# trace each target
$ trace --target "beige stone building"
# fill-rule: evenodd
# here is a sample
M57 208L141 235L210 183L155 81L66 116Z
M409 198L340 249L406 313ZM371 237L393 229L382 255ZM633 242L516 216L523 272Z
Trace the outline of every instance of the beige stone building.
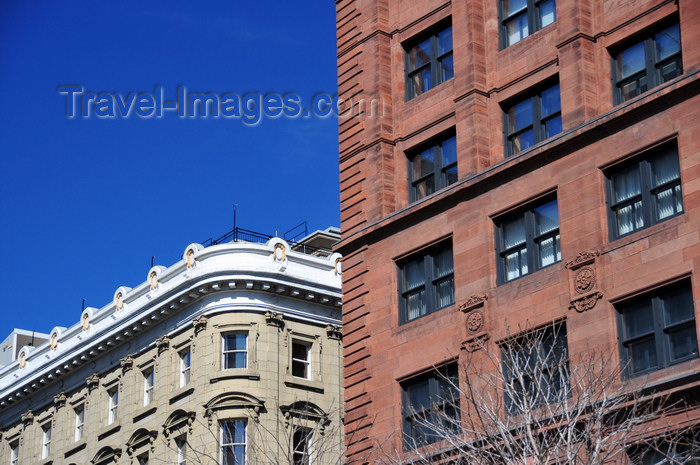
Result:
M319 256L298 252L281 238L272 238L266 243L234 242L206 247L194 243L186 248L182 260L168 268L156 266L149 271L145 282L132 289L120 286L108 306L84 309L79 322L69 328L53 328L49 341L37 347L22 347L16 360L0 369L0 464L131 464L339 464L342 454L342 398L339 255Z

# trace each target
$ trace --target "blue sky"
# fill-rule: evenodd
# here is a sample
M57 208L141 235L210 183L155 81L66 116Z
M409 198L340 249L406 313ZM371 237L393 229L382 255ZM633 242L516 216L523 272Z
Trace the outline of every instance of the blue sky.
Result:
M0 238L4 247L0 267L0 339L16 328L48 332L55 326L70 326L79 320L83 297L87 306L101 308L121 285L132 287L146 280L153 255L156 264L168 266L179 260L187 244L220 236L232 228L233 205L238 203L238 226L279 234L306 220L310 231L338 224L337 118L333 117L263 118L257 126L248 125L236 118L179 118L173 111L160 118L140 118L133 113L127 118L66 117L66 96L58 93L58 85L79 85L87 92L126 96L130 93L153 93L154 86L162 86L166 99L175 100L179 85L191 92L298 94L305 108L317 92L336 93L334 2L326 1L302 2L216 2L152 1L59 2L46 0L3 2L0 8L0 144Z

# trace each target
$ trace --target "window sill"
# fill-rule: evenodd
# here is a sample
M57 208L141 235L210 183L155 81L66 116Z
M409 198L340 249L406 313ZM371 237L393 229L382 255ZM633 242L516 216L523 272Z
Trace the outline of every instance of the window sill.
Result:
M260 380L260 376L259 372L248 369L229 369L231 370L220 371L218 375L210 378L210 383L213 384L221 381L237 379L241 379Z
M133 420L134 424L142 419L147 417L156 412L157 408L155 405L150 405L140 408L142 409L137 410L134 416Z
M194 387L188 384L174 391L171 395L169 400L169 404L172 404L185 397L189 396L194 391Z
M290 387L297 388L320 393L324 393L324 387L321 382L304 379L286 375L284 381L285 386Z
M83 438L75 443L72 447L67 450L64 455L64 459L76 453L85 448L87 443L85 439Z
M103 429L99 430L97 436L98 440L101 440L110 435L120 430L121 426L120 422L116 422L101 428Z
M631 244L636 243L641 240L662 232L668 229L672 229L678 226L683 220L685 216L683 211L683 213L677 215L660 222L638 230L624 235L618 238L610 238L609 243L601 247L601 254L605 254L624 247Z

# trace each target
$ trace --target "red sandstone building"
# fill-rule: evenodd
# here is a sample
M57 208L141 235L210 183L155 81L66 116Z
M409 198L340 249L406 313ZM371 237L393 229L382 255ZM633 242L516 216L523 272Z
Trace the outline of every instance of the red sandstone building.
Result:
M624 368L618 381L635 390L647 386L672 386L688 397L696 397L699 371L697 329L700 306L700 65L700 3L694 0L466 0L337 0L338 83L340 95L379 99L383 106L381 114L357 114L340 120L341 217L343 266L346 426L348 457L374 463L380 448L409 453L403 443L412 433L407 411L412 391L435 384L437 366L456 371L463 380L466 360L500 344L520 328L546 328L554 322L563 325L564 344L571 360L593 349L609 354Z

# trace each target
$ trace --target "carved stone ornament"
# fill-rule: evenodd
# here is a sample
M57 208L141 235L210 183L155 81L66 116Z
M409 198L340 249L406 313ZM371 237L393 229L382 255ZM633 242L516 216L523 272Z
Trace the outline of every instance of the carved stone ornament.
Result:
M30 410L25 413L21 415L21 420L25 428L29 426L33 423L34 419L34 415L32 411Z
M19 355L19 368L22 369L26 366L26 362L25 357L26 359L26 355L25 351L21 351Z
M461 344L461 349L471 353L483 348L486 341L488 341L490 337L488 334L484 334L471 338Z
M203 315L193 320L193 324L195 332L195 335L204 330L205 330L208 322L208 319Z
M187 268L190 269L194 266L196 261L194 257L194 255L195 251L192 249L188 249L186 253L186 258Z
M65 393L62 392L57 395L54 396L54 403L57 409L62 407L65 406L67 399L67 395L66 397Z
M58 345L57 337L58 339L58 334L57 332L53 332L51 335L50 342L50 349L55 351Z
M87 331L88 330L90 326L89 319L89 315L88 313L84 313L82 317L82 329L83 331Z
M484 320L484 316L483 311L477 310L471 312L466 319L466 325L467 331L471 334L475 334L479 332L483 328Z
M120 291L119 293L117 293L115 300L115 306L116 310L121 310L123 306L122 297L123 299L123 295Z
M134 360L133 356L129 355L126 356L120 360L120 365L122 369L122 373L125 373L132 369L134 364Z
M93 375L88 376L86 380L88 388L90 392L96 389L99 385L100 378L98 374L96 373L91 374Z
M284 318L283 314L275 312L267 311L265 314L266 324L269 326L275 326L281 329L284 327Z
M151 290L155 290L159 284L157 277L156 271L152 271L149 276L149 285Z
M163 336L155 340L157 349L159 355L168 349L170 345L170 340L167 336Z
M284 245L280 243L278 243L274 245L273 254L275 261L283 262L286 261L286 249Z
M326 328L327 333L327 337L330 339L337 340L342 340L342 330L339 326L331 325L329 324Z
M603 297L603 292L597 292L584 296L578 299L571 301L569 305L569 309L574 309L580 313L590 310L595 307L597 301Z
M580 294L584 294L594 289L595 283L595 273L593 269L589 266L584 266L575 271L574 281L574 285L576 292Z
M459 310L466 313L467 312L484 305L487 299L488 298L486 294L475 294L467 299L467 301L459 305Z
M567 261L565 265L568 269L574 270L584 265L594 262L596 257L600 255L599 251L595 250L588 251L582 251L575 257L571 260Z

